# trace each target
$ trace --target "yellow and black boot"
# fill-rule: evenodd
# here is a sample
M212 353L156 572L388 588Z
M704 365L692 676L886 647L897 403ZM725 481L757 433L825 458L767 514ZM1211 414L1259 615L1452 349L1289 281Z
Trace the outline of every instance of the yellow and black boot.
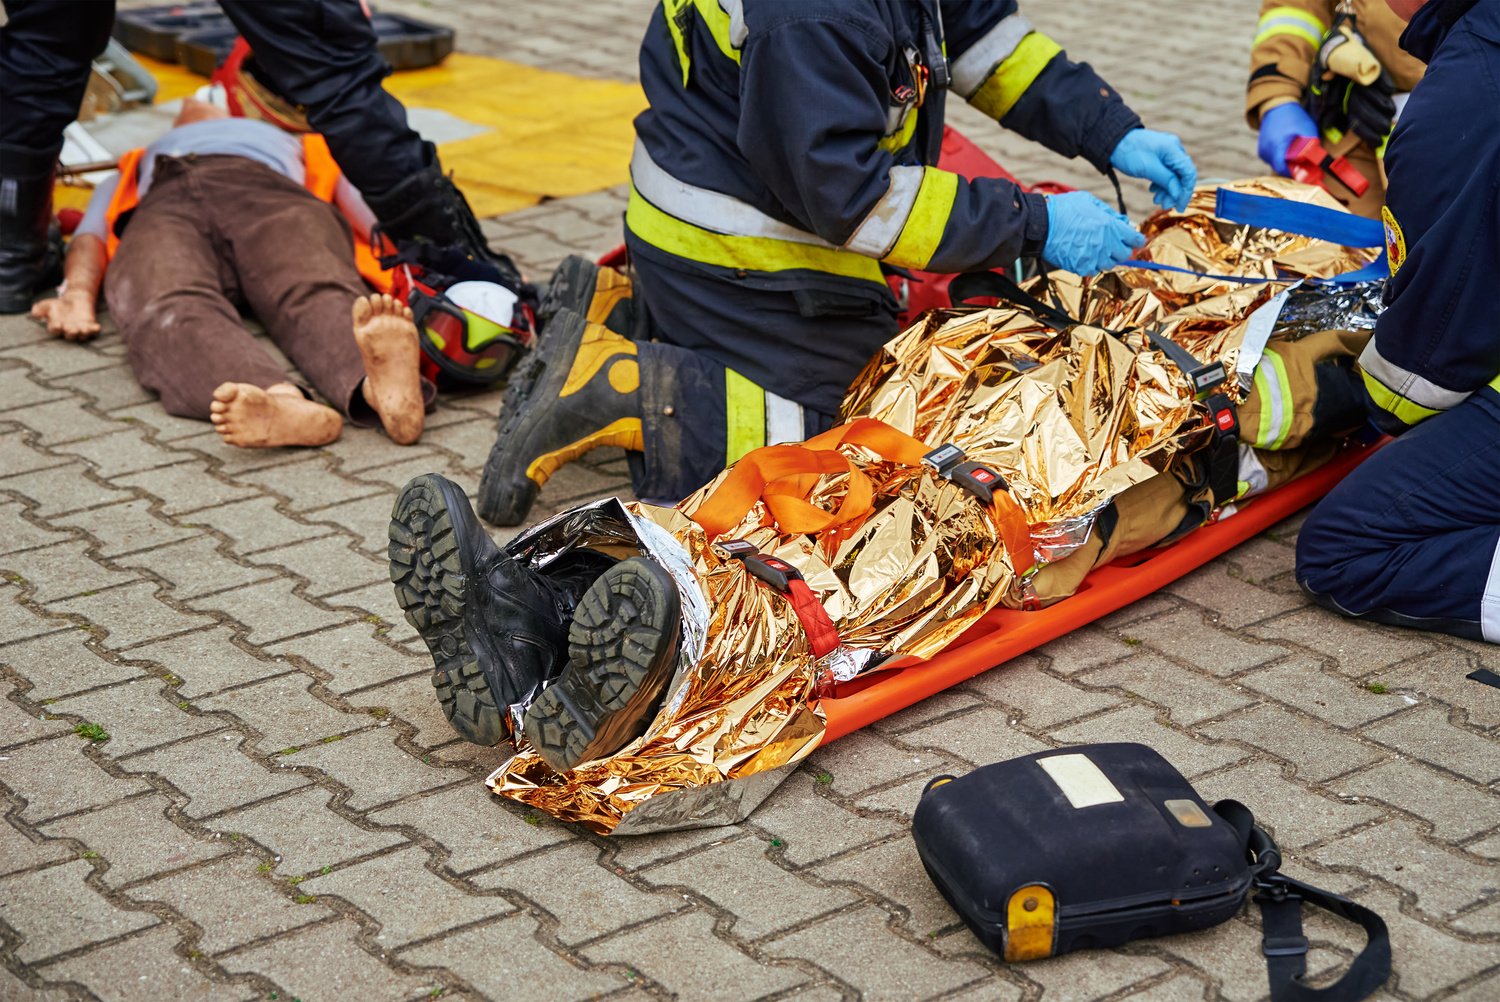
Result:
M538 346L511 377L501 414L497 439L485 464L479 488L478 511L485 520L504 527L523 523L541 487L558 468L599 446L611 446L638 451L644 448L639 398L640 370L635 343L564 308L551 319Z

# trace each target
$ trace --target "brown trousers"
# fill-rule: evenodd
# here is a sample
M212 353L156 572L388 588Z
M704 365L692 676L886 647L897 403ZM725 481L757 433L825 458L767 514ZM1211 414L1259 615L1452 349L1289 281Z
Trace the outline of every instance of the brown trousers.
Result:
M366 372L352 331L351 310L355 298L368 292L354 267L350 229L337 210L264 165L236 156L159 157L152 184L129 221L106 275L105 292L109 308L126 344L128 359L141 385L159 394L167 412L184 417L208 419L213 390L226 381L265 387L296 382L241 323L236 306L246 305L265 327L272 340L332 405L351 417L368 418L370 412L358 392Z

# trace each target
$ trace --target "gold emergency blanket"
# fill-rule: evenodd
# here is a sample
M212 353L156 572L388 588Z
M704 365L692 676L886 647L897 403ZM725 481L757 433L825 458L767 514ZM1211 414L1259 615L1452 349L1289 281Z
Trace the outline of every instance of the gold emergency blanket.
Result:
M489 778L494 792L603 833L665 830L741 821L789 768L817 746L824 729L816 701L821 685L875 668L885 655L931 657L1003 600L1015 603L1024 588L1015 571L1034 556L1007 553L996 511L927 468L890 462L865 445L844 444L839 451L876 484L873 508L854 524L812 535L784 533L759 501L722 538L744 539L798 568L838 629L842 647L816 659L791 604L731 559L721 558L692 516L726 479L727 472L675 508L607 502L566 513L517 541L528 559L541 563L570 546L634 547L664 561L684 593L685 637L678 670L663 708L643 735L614 755L558 776L526 745ZM873 417L934 447L951 441L1004 476L1029 525L1039 561L1060 559L1086 539L1094 516L1112 497L1164 471L1172 457L1207 441L1206 424L1186 375L1144 339L1142 328L1153 326L1200 358L1233 364L1249 319L1284 283L1245 285L1166 272L1119 269L1091 281L1057 273L1030 289L1085 323L1061 333L1016 308L934 311L894 338L859 376L846 398L843 418ZM1212 218L1213 190L1200 190L1186 214L1160 214L1147 224L1149 258L1215 274L1332 276L1366 264L1370 254L1295 236L1233 226ZM834 512L850 493L848 474L810 477L809 502ZM1236 184L1239 189L1337 205L1319 192L1273 178Z

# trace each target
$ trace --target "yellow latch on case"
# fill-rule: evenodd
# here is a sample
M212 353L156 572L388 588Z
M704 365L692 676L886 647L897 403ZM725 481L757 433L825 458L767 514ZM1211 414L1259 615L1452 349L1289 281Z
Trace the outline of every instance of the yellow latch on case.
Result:
M1053 954L1056 929L1056 911L1054 894L1046 885L1027 885L1014 892L1010 898L1007 909L1007 934L1005 943L1004 960L1012 962L1046 958Z

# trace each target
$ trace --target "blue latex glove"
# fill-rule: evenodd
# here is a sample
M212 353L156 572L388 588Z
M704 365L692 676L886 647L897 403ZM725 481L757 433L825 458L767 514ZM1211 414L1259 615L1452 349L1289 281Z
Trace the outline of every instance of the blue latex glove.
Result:
M1274 107L1262 113L1258 139L1258 155L1279 175L1288 176L1286 158L1292 141L1299 137L1315 137L1320 134L1317 125L1303 106L1295 102L1289 102Z
M1127 219L1088 192L1071 192L1046 197L1049 228L1043 251L1044 258L1053 265L1082 276L1092 275L1121 263L1130 257L1133 250L1144 245L1146 239Z
M1163 208L1186 209L1197 179L1196 167L1178 137L1172 134L1144 129L1135 129L1124 136L1111 154L1110 163L1124 174L1149 181L1155 203Z

